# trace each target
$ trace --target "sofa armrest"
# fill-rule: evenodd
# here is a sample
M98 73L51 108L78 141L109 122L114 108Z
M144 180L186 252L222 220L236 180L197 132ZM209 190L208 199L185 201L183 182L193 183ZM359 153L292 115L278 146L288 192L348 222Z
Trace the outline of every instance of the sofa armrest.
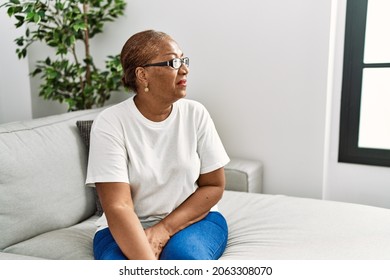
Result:
M261 193L262 189L263 166L262 162L254 160L243 159L235 158L231 158L231 160L225 167L226 186L225 189L228 190L255 193Z

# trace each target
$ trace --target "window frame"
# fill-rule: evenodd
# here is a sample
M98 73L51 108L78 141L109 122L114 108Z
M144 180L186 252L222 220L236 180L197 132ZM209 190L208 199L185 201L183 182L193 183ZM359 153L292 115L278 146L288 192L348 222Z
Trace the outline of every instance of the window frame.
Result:
M364 63L364 48L368 0L347 0L346 24L345 29L343 75L340 116L339 149L338 161L341 162L381 166L385 166L390 167L390 150L373 148L362 148L358 146L361 100L362 81L364 68L385 67L390 67L390 63Z

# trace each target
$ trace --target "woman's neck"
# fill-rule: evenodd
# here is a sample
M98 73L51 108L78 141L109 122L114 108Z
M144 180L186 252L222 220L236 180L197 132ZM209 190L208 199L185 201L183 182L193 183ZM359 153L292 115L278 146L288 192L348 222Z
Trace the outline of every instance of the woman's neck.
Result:
M134 102L137 108L144 117L150 120L155 122L159 122L163 121L168 118L172 110L173 105L171 104L162 104L153 100L149 98L145 98L140 95L137 94L134 98Z

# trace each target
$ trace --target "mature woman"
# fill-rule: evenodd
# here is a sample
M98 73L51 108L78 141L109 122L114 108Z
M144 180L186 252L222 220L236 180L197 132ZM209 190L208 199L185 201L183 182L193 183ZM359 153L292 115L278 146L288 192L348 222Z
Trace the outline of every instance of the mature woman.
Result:
M221 199L224 189L224 166L229 160L208 112L200 103L185 98L189 69L189 59L183 53L176 42L165 33L148 30L136 34L129 38L123 47L121 54L121 62L124 70L123 81L124 85L135 92L134 96L123 102L104 110L95 120L92 127L88 171L86 184L96 187L104 212L98 223L99 227L94 238L94 253L96 259L218 259L225 249L227 240L227 225L225 219L216 209L217 202Z

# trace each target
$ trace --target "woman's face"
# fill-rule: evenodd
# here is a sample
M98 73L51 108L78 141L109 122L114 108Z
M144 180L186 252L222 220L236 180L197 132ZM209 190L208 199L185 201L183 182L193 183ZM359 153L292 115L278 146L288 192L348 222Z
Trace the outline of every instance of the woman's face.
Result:
M175 69L169 66L161 66L145 67L147 75L148 85L149 90L148 94L151 94L160 101L164 103L172 103L186 96L187 78L189 71L188 67L183 63L179 69ZM149 64L168 61L175 58L183 58L183 53L175 41L171 40L166 40L162 45L158 56L147 64Z

